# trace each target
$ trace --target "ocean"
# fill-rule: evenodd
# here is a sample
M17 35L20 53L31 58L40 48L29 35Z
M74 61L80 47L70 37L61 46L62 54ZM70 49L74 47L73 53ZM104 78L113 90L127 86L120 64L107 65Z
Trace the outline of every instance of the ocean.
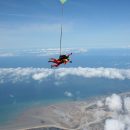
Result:
M55 103L59 102L70 101L84 100L84 99L93 97L98 96L108 95L114 93L119 93L126 92L130 91L130 73L129 75L130 69L130 48L107 49L103 48L101 49L89 49L86 51L72 52L73 54L71 58L72 63L65 65L60 66L60 68L56 69L50 69L50 63L48 63L48 59L52 57L58 57L55 54L51 55L39 55L38 51L31 50L31 53L27 53L29 50L19 52L14 50L10 53L5 50L0 50L0 55L1 53L0 60L0 125L4 125L16 119L20 112L30 107L40 104L46 105Z

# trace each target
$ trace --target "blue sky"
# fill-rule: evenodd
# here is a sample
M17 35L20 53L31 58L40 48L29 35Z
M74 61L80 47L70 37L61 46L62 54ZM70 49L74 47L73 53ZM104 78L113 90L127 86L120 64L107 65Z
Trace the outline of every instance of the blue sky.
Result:
M59 47L60 25L62 21L63 25L63 40L62 47L83 47L88 48L95 47L93 48L102 47L130 47L130 7L129 9L130 1L128 0L68 0L64 7L64 17L61 21L61 5L59 0L0 0L0 48L8 49L17 48L55 48Z

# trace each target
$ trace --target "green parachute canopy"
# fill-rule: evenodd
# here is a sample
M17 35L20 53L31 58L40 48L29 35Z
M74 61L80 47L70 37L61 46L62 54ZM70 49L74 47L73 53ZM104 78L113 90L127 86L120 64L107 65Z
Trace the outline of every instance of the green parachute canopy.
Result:
M68 1L66 0L61 0L59 1L63 4Z

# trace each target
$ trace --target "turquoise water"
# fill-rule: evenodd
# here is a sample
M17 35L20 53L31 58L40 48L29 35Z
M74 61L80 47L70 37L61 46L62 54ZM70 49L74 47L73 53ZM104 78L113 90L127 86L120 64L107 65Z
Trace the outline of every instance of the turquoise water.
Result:
M3 125L3 127L7 125L9 125L15 123L15 119L16 121L19 117L20 116L21 116L23 112L31 108L37 107L40 106L48 106L48 105L60 103L64 102L73 101L70 99L59 99L55 100L51 99L53 100L41 100L32 102L28 102L13 104L4 105L0 106L0 124L1 128Z

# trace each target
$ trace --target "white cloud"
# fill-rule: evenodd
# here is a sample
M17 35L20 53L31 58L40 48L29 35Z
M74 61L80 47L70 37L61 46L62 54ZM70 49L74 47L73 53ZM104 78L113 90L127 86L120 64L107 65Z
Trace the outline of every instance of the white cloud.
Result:
M117 95L118 94L114 94L111 96L106 98L106 102L108 102L104 105L107 105L109 108L109 115L111 119L106 119L104 126L104 130L130 130L130 112L129 114L130 108L130 97L126 97ZM120 112L118 111L122 111L123 112ZM124 108L126 109L121 109ZM122 101L121 99L122 97ZM118 114L116 113L118 112Z
M102 68L104 67L98 68L84 68L80 67L72 68L60 68L53 70L55 69L41 68L22 68L18 67L20 68L0 68L0 83L9 82L13 82L13 83L21 81L30 81L30 79L38 81L41 81L52 76L54 79L55 77L55 81L58 81L62 79L64 80L64 78L70 75L73 76L79 76L85 78L100 78L117 79L122 80L126 79L130 79L130 69L124 69L106 68Z
M72 75L79 76L86 78L95 78L93 77L101 78L116 79L124 80L125 79L130 79L130 69L125 69L127 70L123 69L107 68L99 67L101 68L86 68L78 67L76 68L63 68L57 69L56 76L60 78L64 77L68 75Z
M55 54L59 55L60 48L50 48L46 49L43 49L39 50L38 54L37 52L38 56L46 56L47 54L47 56L51 55L55 55ZM62 48L62 53L66 54L71 53L85 53L89 50L82 48Z
M4 57L7 56L5 57L12 56L20 56L27 55L31 56L29 55L33 56L31 55L38 56L46 56L55 55L59 55L60 49L61 48L49 48L45 49L33 49L23 50L19 50L11 52L10 50L10 52L1 50L0 53L0 57ZM82 48L63 48L62 51L62 53L66 54L71 53L85 53L89 50Z
M124 100L124 104L126 111L130 113L130 97L126 97Z
M105 125L105 129L103 130L125 130L125 125L121 122L117 120L113 119L108 119L107 121L106 119Z
M105 104L101 101L97 101L97 106L99 107L103 107L104 105Z
M36 80L41 80L46 78L52 74L54 72L50 70L46 70L43 72L37 73L33 75L32 76L33 79Z
M5 52L4 54L4 52L0 52L0 57L7 57L14 56L14 54L13 53L9 53Z
M106 104L111 111L115 111L116 112L117 111L118 112L122 111L122 102L121 97L115 94L114 93L111 97L107 97L106 100L105 104Z
M64 95L68 97L73 97L73 94L71 92L66 91L65 90Z

